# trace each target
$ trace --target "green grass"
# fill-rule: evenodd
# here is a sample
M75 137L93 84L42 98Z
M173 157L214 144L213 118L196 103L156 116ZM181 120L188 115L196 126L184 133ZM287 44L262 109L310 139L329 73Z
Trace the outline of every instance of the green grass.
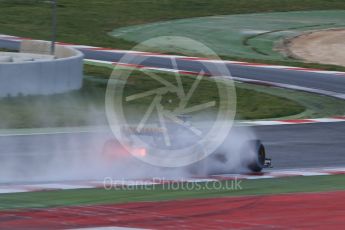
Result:
M68 93L48 96L21 96L13 98L4 98L0 99L0 116L3 120L0 124L0 129L22 128L63 127L90 126L101 125L107 125L105 110L105 92L107 84L107 80L112 73L112 69L98 66L85 65L85 75L92 76L84 78L84 84L82 89ZM298 114L304 111L305 107L294 101L278 96L274 96L261 92L250 89L246 89L241 86L236 88L237 96L237 119L260 119L287 116ZM204 78L198 88L191 100L189 106L197 105L214 100L219 101L219 96L215 81ZM141 72L133 71L134 77L126 87L126 95L130 95L163 86ZM128 105L129 110L124 111L131 114L140 114L146 111L147 107L152 102L152 97L148 97ZM183 76L183 82L186 89L190 88L195 78L191 76ZM165 73L158 74L165 79L173 83L174 79L174 75ZM169 109L176 104L171 104L167 101L163 101L164 106ZM172 94L170 97L174 102L178 101L177 96ZM228 87L226 83L221 83L221 87ZM134 107L135 111L130 109Z
M283 90L278 88L247 84L242 84L238 86L244 89L253 90L257 92L262 92L266 93L270 95L281 97L294 101L296 101L301 105L305 107L305 109L303 113L298 114L286 117L283 119L291 119L314 118L331 117L335 115L339 115L341 116L345 114L345 101L343 100L327 96L298 91L286 89Z
M4 48L0 48L0 52L16 52L13 50Z
M255 119L274 118L298 114L304 111L305 107L300 105L296 102L291 100L287 100L283 97L270 95L263 92L259 92L251 89L246 89L239 85L235 85L236 89L232 88L226 81L217 81L204 76L190 101L187 105L190 107L208 102L211 100L215 100L219 106L220 99L218 92L217 84L221 89L225 87L228 91L232 91L236 90L236 94L237 100L234 101L237 102L237 119ZM131 78L130 83L126 85L125 90L127 96L162 87L163 85L142 72L136 71L130 74ZM93 74L101 78L106 78L110 75L111 69L102 66L86 65L86 73L91 75ZM154 97L148 97L137 101L132 104L127 103L128 107L132 105L137 112L142 107L142 112L146 111L147 107L152 101ZM166 96L172 101L169 103L163 99L163 105L169 109L176 108L177 104L179 101L176 94L171 93ZM191 87L195 80L195 76L182 75L182 83L186 91ZM159 72L154 72L169 82L176 85L175 75L171 74L166 74Z
M108 190L102 189L87 189L40 192L6 194L0 195L0 210L12 209L35 208L41 208L78 205L106 204L145 201L155 201L200 198L237 196L252 195L260 195L304 192L320 192L341 190L345 190L344 175L338 175L334 176L295 177L286 178L251 180L244 180L239 184L241 189L235 189L231 186L231 182L222 181L221 185L208 183L206 188L205 183L199 183L189 184L188 188L193 189L186 189L187 185L177 187L180 189L170 189L166 186L159 185L140 187L136 188L132 187Z
M57 127L69 127L95 125L102 125L107 124L102 105L104 102L104 95L101 94L103 87L95 86L86 81L82 90L70 92L70 93L47 96L21 96L13 98L4 98L0 99L0 116L2 119L0 126L1 129L28 128Z
M238 105L237 110L237 118L247 120L259 119L278 118L295 115L299 114L305 111L305 107L301 105L296 101L291 100L280 96L276 96L261 92L246 89L238 85L237 88L237 101Z
M58 40L68 42L126 49L130 49L135 43L108 36L107 33L117 28L128 26L185 18L250 13L290 11L345 9L344 1L340 0L307 0L303 1L295 0L284 0L280 1L274 0L215 0L211 1L205 0L149 0L145 1L137 0L126 1L120 0L97 0L93 1L77 0L59 0L58 9L59 22L58 31ZM0 33L43 39L50 39L50 5L45 0L2 0L0 3ZM336 67L319 65L314 64L313 67L332 69ZM256 59L246 57L241 59L250 61ZM287 65L296 65L297 63L287 61ZM278 60L272 63L281 64ZM236 56L227 56L231 58ZM271 63L271 61L264 61Z

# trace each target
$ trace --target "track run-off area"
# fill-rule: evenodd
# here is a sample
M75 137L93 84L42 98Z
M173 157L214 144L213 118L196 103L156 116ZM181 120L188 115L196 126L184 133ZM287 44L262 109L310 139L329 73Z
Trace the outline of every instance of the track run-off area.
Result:
M301 229L325 229L325 225L329 229L339 229L343 227L345 211L345 192L340 191L336 192L309 193L256 196L230 197L206 199L197 199L151 202L142 202L121 204L74 206L43 209L32 209L21 211L5 211L0 213L0 229L64 229L102 227L123 227L153 229L199 229L209 225L214 229L227 229L231 228L242 229L267 228L282 229L296 228Z

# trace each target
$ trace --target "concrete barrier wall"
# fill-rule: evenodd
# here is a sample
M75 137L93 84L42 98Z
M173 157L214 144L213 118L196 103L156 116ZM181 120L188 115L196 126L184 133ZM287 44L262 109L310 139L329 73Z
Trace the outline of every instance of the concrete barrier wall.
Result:
M72 48L61 46L56 46L55 59L39 60L32 61L0 63L0 97L24 95L47 95L67 92L72 90L76 90L82 88L83 70L83 54L79 51ZM21 52L25 53L44 54L49 54L50 48L50 43L42 41L23 41L21 45Z

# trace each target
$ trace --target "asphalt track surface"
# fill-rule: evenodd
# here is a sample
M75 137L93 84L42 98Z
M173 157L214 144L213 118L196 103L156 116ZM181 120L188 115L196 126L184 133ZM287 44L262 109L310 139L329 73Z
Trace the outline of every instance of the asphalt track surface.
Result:
M256 126L252 128L267 148L268 156L272 158L275 169L345 166L345 122L338 123L327 123L309 124L266 126ZM330 74L314 73L299 71L242 66L234 64L227 64L227 67L233 76L253 80L260 80L275 83L290 84L288 85L306 87L318 90L326 90L340 95L345 94L345 76L339 76ZM65 145L65 141L71 138L78 141L77 147L80 152L85 151L91 151L87 143L94 138L94 134L82 133L72 133L70 134L29 135L23 136L0 137L0 142L1 148L0 159L10 155L34 155L40 153L47 153L46 149L49 144L43 145L40 143L54 143L58 145L60 151L65 149L69 152L68 145ZM148 57L136 56L130 63L154 67L167 68L172 68L171 60L163 57ZM115 62L119 61L124 55L120 53L115 53L92 50L81 49L87 59L91 59ZM181 60L176 61L179 70L196 71L202 70L207 71L201 61ZM18 42L0 40L0 47L18 49ZM123 62L127 60L120 60Z

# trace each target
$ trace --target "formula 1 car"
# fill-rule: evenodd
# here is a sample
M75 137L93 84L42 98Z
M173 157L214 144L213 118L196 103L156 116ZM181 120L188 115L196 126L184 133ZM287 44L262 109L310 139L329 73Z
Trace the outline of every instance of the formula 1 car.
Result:
M239 172L240 171L261 172L263 168L271 167L271 159L267 158L265 148L261 141L257 139L247 139L242 141L241 143L233 138L234 134L229 134L221 145L213 152L199 161L184 167L190 173L197 176ZM173 138L172 141L175 143L192 144L198 140L191 138L182 141L179 139L186 139L181 133L187 132L185 128L170 120L165 128L144 128L139 131L134 127L124 127L122 130L123 134L129 136L133 135L145 139L145 141L155 146L161 147L163 140L163 133L168 131ZM102 154L107 161L121 162L129 159L136 160L133 158L143 158L147 157L151 154L150 149L133 142L122 142L115 138L107 141L104 145ZM178 117L185 121L187 117ZM232 132L236 134L237 130Z

